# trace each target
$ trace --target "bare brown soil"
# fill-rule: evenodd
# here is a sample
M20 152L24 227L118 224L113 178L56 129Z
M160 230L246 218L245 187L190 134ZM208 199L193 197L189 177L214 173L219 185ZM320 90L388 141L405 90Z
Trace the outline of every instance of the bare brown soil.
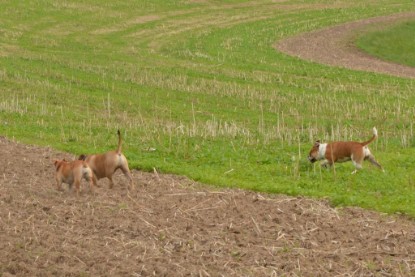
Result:
M183 177L133 171L136 190L128 192L127 181L123 175L117 174L114 188L109 190L107 180L101 180L95 195L91 194L84 180L82 193L78 198L70 190L59 191L55 189L53 159L62 158L72 159L73 155L55 152L51 149L19 144L0 137L0 276L223 276L415 276L415 221L399 216L389 216L357 208L334 208L326 201L256 193L247 191L218 189L196 183Z
M388 74L403 77L415 78L415 68L397 64L381 60L364 53L355 47L353 42L357 35L368 30L378 29L407 20L415 20L415 13L412 12L372 18L340 25L308 33L303 34L280 41L276 46L278 50L290 55L304 59L333 66L345 67L347 68Z

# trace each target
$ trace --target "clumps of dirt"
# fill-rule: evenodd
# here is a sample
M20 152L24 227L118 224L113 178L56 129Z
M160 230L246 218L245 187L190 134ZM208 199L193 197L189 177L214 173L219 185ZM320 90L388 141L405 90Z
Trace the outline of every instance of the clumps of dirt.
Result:
M376 17L349 23L339 25L308 33L301 34L281 41L277 43L276 48L280 51L289 55L324 64L358 70L382 73L403 77L415 78L415 68L381 60L375 57L369 55L359 50L354 44L354 40L358 34L374 28L378 29L382 26L387 26L408 20L413 20L415 17L415 13L409 12L386 16Z
M271 195L239 190L219 189L199 184L183 177L153 173L133 171L136 190L128 191L126 178L121 173L114 177L115 187L111 190L105 180L101 180L95 195L91 194L85 181L79 198L69 191L57 191L54 182L54 170L52 162L54 158L73 159L73 155L57 152L51 149L24 145L0 137L0 250L0 276L282 276L334 276L338 275L359 276L415 276L415 222L402 216L389 216L357 208L334 209L327 201L277 195Z

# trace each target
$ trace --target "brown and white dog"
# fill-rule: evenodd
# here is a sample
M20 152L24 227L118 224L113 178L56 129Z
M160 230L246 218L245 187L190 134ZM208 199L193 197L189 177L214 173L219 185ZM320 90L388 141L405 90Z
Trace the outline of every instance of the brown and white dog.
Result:
M331 166L336 162L341 162L352 161L356 169L351 173L353 174L362 168L362 164L364 160L368 160L374 165L383 170L382 166L376 161L374 156L371 153L367 145L374 141L378 136L376 128L374 126L373 130L373 134L372 138L365 142L341 141L334 142L328 143L320 143L320 141L316 141L309 153L308 160L313 163L319 160L325 160L322 162L322 166Z
M132 190L133 186L133 180L128 166L128 162L125 156L121 152L121 146L122 142L121 135L120 131L118 129L118 146L116 150L108 152L101 154L96 154L87 156L85 155L80 155L78 159L80 160L84 160L94 172L95 176L98 180L105 177L109 179L110 183L110 188L113 188L114 183L112 179L113 175L117 169L121 169L124 174L129 180L129 186Z
M62 191L62 183L67 183L72 189L72 185L75 184L75 190L79 196L80 185L82 178L88 181L90 185L90 190L93 191L94 184L97 184L92 170L85 161L76 160L71 162L69 162L64 159L62 160L55 160L54 163L56 170L56 175L57 189Z

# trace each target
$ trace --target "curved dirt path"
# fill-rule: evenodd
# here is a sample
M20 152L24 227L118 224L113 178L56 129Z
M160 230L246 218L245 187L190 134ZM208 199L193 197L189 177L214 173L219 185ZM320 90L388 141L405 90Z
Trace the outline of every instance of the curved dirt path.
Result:
M354 46L353 41L357 34L372 29L379 28L407 20L411 19L415 19L415 12L403 13L386 16L371 18L327 28L313 32L303 34L280 41L276 46L277 49L284 53L304 59L333 66L338 66L353 69L388 74L401 77L415 78L415 68L381 60L362 52Z

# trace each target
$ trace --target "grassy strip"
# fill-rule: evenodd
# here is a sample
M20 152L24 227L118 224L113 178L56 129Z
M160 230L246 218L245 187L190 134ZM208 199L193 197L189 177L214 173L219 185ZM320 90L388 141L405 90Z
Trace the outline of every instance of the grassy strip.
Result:
M389 61L410 66L415 67L415 39L414 35L415 29L415 22L411 21L410 22L406 22L396 25L388 27L384 30L371 32L359 37L356 43L359 48L376 57Z

